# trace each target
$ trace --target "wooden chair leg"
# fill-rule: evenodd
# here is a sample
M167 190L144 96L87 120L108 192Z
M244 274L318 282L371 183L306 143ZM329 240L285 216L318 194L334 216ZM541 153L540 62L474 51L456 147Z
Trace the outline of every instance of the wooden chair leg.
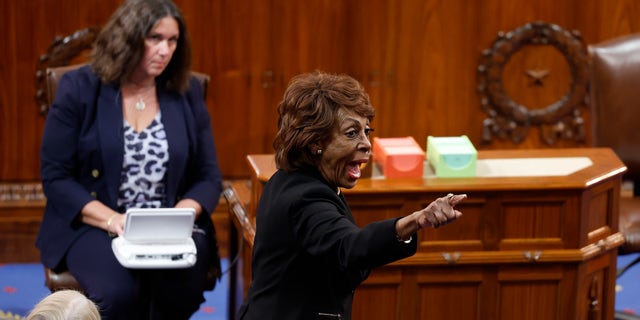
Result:
M69 271L56 272L50 268L44 267L45 277L45 284L51 292L53 292L64 289L71 289L83 292L82 288L77 281Z

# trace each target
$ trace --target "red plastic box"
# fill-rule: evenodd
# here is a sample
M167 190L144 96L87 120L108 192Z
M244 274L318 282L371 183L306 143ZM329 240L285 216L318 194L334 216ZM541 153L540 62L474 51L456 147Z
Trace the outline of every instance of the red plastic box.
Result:
M425 155L424 151L413 137L388 138L382 138L374 137L373 144L373 162L378 165L383 175L387 178L420 178L423 176Z

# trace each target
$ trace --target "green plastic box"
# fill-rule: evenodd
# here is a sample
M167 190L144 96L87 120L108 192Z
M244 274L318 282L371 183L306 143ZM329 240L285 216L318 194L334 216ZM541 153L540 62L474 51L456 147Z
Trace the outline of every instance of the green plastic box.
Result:
M427 160L434 170L436 177L475 177L476 173L477 151L469 139L465 134L461 136L445 137L441 137L427 136Z

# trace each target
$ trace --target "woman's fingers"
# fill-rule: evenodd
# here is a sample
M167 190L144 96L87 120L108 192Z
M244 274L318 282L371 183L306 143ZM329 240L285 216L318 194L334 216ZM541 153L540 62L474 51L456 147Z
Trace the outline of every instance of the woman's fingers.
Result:
M468 197L466 194L454 194L450 193L447 195L437 199L428 206L423 212L425 215L426 220L432 227L437 228L447 224L457 219L462 216L461 212L455 209L453 207Z
M468 197L467 196L466 194L458 194L456 195L452 194L448 194L451 196L447 196L449 201L448 201L451 206L455 206L456 205Z

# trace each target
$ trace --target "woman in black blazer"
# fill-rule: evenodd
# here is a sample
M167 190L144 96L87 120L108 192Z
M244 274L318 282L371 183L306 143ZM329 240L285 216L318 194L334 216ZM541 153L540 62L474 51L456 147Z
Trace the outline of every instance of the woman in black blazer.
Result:
M64 74L46 120L41 149L41 177L47 202L36 245L41 252L42 262L51 269L68 268L87 294L99 307L103 319L188 319L204 300L207 273L211 266L219 263L214 228L209 215L214 211L221 192L221 176L208 112L200 85L190 72L190 45L184 20L178 8L169 0L127 0L113 15L96 40L90 64ZM154 270L128 269L119 264L111 248L112 237L123 233L126 209L137 207L193 207L197 215L192 236L198 251L196 266L184 269Z
M354 291L368 276L371 269L413 255L417 249L416 233L420 228L440 226L451 222L462 215L452 207L464 199L467 195L449 195L435 200L425 208L404 217L375 222L361 228L356 225L351 212L341 192L341 188L353 188L361 174L361 168L369 159L371 152L369 137L374 112L367 95L360 84L351 77L317 72L296 76L290 84L278 109L278 131L274 143L276 164L278 169L265 186L257 210L256 232L252 262L252 280L247 297L239 311L239 318L243 320L277 320L351 319L351 309Z

